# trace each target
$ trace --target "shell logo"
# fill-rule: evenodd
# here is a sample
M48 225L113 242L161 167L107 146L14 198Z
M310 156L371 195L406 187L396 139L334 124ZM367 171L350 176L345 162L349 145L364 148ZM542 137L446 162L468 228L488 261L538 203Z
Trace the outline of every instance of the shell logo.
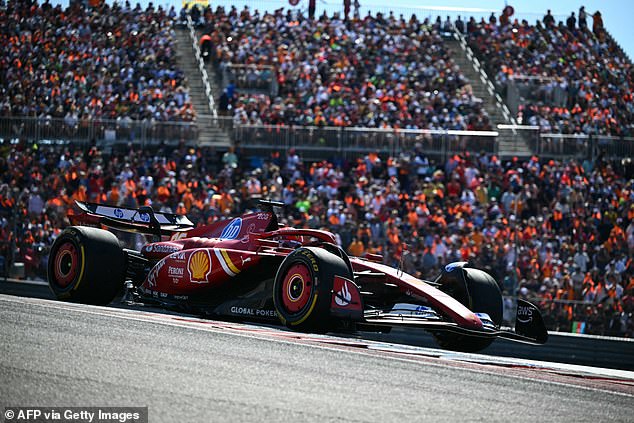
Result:
M203 283L207 282L207 278L211 271L211 258L209 252L206 250L199 250L190 255L187 266L188 271L190 275L191 282L198 283Z

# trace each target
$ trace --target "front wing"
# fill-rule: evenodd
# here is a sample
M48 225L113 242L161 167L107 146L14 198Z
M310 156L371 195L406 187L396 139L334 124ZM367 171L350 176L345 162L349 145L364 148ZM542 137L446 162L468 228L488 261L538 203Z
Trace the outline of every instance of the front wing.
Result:
M427 307L418 307L419 311L415 313L407 312L401 313L374 311L376 310L366 311L363 324L382 326L397 326L421 328L432 332L437 331L446 331L475 337L488 338L502 338L534 345L544 344L548 338L548 334L539 310L529 302L519 299L516 318L515 331L497 328L488 318L488 316L480 314L478 316L484 323L484 329L474 329L462 326L456 323L442 320L434 311Z

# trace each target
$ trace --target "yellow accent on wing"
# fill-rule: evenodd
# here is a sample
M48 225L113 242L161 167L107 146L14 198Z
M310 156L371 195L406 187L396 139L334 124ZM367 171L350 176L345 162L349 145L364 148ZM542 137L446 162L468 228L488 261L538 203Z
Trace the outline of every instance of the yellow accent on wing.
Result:
M225 262L231 271L237 274L238 273L240 273L240 269L237 268L231 260L226 250L221 250L221 253L223 257L225 260Z

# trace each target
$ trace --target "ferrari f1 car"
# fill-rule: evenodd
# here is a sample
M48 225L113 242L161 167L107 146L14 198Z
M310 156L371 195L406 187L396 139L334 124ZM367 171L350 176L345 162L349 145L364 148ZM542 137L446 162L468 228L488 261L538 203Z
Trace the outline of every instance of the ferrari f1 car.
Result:
M123 290L137 302L204 315L251 321L277 322L299 331L320 332L343 330L387 331L396 326L410 326L430 331L441 347L463 351L477 351L486 347L498 337L535 344L546 343L547 333L540 313L534 305L520 299L518 303L515 330L502 329L502 296L497 283L490 275L463 262L448 264L434 281L425 281L383 263L380 256L351 257L338 246L332 233L313 229L296 229L279 224L273 208L284 204L261 200L260 211L196 228L185 216L156 212L148 207L134 209L81 202L77 203L82 212L71 217L73 225L63 231L52 246L48 266L48 283L58 299L101 305L109 304ZM103 227L152 235L155 242L147 243L138 251L122 248L117 237Z

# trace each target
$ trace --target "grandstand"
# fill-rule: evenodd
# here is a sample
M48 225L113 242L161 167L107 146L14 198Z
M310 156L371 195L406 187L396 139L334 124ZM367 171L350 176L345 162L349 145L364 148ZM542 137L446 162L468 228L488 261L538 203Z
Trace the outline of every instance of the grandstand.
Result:
M598 148L613 156L631 156L632 150L631 62L603 28L598 38L588 27L570 29L562 25L543 28L539 19L531 26L527 20L509 19L506 25L483 20L459 23L463 31L456 30L456 20L435 18L416 19L390 12L349 21L342 19L342 12L319 16L316 34L324 33L328 41L306 39L306 17L300 12L280 9L269 15L252 10L220 7L197 15L194 24L197 36L207 33L212 36L215 52L210 71L217 70L216 98L223 107L231 106L234 122L225 123L226 127L239 127L234 137L262 147L271 144L271 124L290 144L317 151L337 149L343 144L361 149L357 127L388 129L388 131L365 131L369 135L361 141L370 149L387 145L394 151L412 144L412 139L442 140L428 144L489 151L505 157L518 156L527 157L534 153L563 157L596 153ZM390 92L389 78L385 90L378 89L379 97L359 97L355 85L365 76L341 72L341 68L361 57L375 59L377 48L364 45L366 27L391 33L380 37L387 45L388 70L398 68L401 61L426 66L416 60L430 56L407 57L407 45L400 51L389 48L394 30L409 34L423 32L449 63L447 80L458 80L471 96L467 104L472 107L477 103L475 115L463 103L448 111L457 122L443 120L447 94L453 94L451 88L428 91L415 78L426 80L427 76L408 71L406 84L396 84ZM574 47L566 51L562 59L568 68L577 67L577 74L544 63L551 75L533 75L538 70L518 67L510 78L501 79L500 56L516 58L519 52L503 42L519 32L537 34L528 49L538 55L537 43L550 46L550 60L560 57L568 40ZM248 57L259 66L279 65L278 79L259 91L241 86L239 78L233 81L227 75L244 57L245 45L256 49L260 55ZM595 63L596 68L586 71L586 80L594 75L599 77L596 92L608 93L588 103L589 90L579 86L590 84L581 78L582 63ZM324 53L318 60L329 65L330 75L320 70L317 62L295 54L299 50L293 43L309 48L322 48ZM411 88L432 99L433 121L417 115L417 109L426 112L425 103L408 95ZM496 130L496 137L490 139L483 132L476 143L474 135L450 136L445 130ZM268 26L279 23L272 42L265 32L249 36L250 30L268 20ZM317 127L326 135L308 138L303 129L291 128L296 125ZM498 57L488 54L478 42L483 39L494 42ZM372 61L369 75L383 75L385 65L379 57L379 67ZM410 110L398 110L398 95L404 96L410 106ZM226 86L235 96L235 104L230 104L221 93ZM301 77L306 68L309 73L304 77L311 81L318 74L317 83L307 88ZM296 107L299 102L304 107L307 100L309 104L319 103L317 110ZM584 61L573 60L580 49L585 53ZM353 56L346 49L353 38L355 43ZM346 83L340 85L336 73L341 73ZM257 42L268 43L263 54ZM566 79L579 76L579 80L569 84ZM372 108L373 101L382 106L378 111ZM281 46L286 54L271 50ZM604 102L614 102L610 107L600 107ZM442 154L444 149L437 147L435 153ZM327 143L338 138L336 145ZM336 60L343 54L345 61ZM502 69L509 73L510 65ZM396 93L396 103L390 93Z
M324 227L337 233L344 249L357 237L356 251L379 253L420 277L430 277L450 260L474 260L497 276L507 294L538 298L552 328L569 331L575 323L584 322L586 332L632 336L634 304L634 173L632 169L632 65L606 32L510 19L506 26L489 20L400 16L389 12L348 17L333 13L310 18L298 10L255 11L249 8L170 9L105 4L97 8L69 7L12 2L1 3L0 116L0 218L3 243L0 248L6 274L14 262L25 262L28 277L42 277L46 248L64 224L74 199L135 206L149 204L158 209L189 214L194 222L210 222L244 210L252 198L264 195L288 204L283 220L297 226Z
M301 8L268 12L244 7L193 8L177 14L174 9L149 11L160 26L156 39L145 35L157 30L146 21L133 25L126 20L143 11L137 7L104 4L102 12L118 18L94 19L95 10L71 9L79 18L65 23L71 38L70 58L64 48L65 35L54 43L52 54L59 54L65 67L77 62L84 65L78 76L67 72L60 80L58 70L34 78L48 85L29 87L25 94L17 83L21 59L32 54L27 66L48 72L42 49L30 42L43 36L38 31L9 36L4 46L5 68L3 92L17 101L3 104L0 131L7 138L94 140L111 144L119 142L182 142L225 150L234 142L258 154L268 149L294 146L313 159L378 150L385 155L410 149L418 142L426 145L431 155L444 158L455 151L490 152L505 157L528 157L535 153L562 157L602 153L619 158L633 155L632 133L631 63L604 28L598 37L587 27L545 26L537 19L535 26L524 19L490 20L432 16L430 10L419 17L390 12L362 15L351 11L347 21L341 11L325 12L312 22ZM108 62L100 69L108 77L96 84L83 74L96 69L111 40L115 49L132 45L143 53L145 61L131 57ZM4 20L27 14L9 1ZM50 26L61 9L46 6L44 16ZM47 105L46 94L65 93ZM71 102L63 98L69 90L79 95ZM201 50L201 36L208 36L207 50ZM548 63L534 62L546 53ZM31 98L31 104L22 105L23 98ZM117 37L126 32L132 37Z

